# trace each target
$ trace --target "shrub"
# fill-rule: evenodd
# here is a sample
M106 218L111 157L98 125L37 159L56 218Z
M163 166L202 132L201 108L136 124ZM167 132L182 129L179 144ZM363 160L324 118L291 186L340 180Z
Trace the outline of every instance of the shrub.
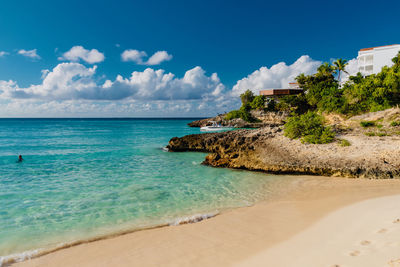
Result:
M335 135L332 131L330 127L325 127L323 117L314 112L309 111L305 114L301 115L297 115L290 118L285 125L284 133L288 138L294 139L301 138L302 143L303 142L316 144L329 143L333 141Z
M400 120L398 121L392 121L390 125L394 127L396 126L400 126Z
M394 65L390 67L383 67L379 73L363 77L360 72L355 76L351 76L348 81L343 87L343 95L345 96L347 104L347 112L349 113L356 114L366 112L370 112L387 109L400 103L400 53L392 60Z
M366 132L365 135L368 136L375 136L376 135L375 132Z
M258 120L251 115L250 112L250 104L245 104L238 110L234 110L229 112L225 117L226 120L231 120L236 118L240 118L248 122L258 122Z
M253 109L258 109L260 110L265 108L265 104L266 98L264 95L258 95L260 96L255 96L253 100L250 104L250 107Z
M279 105L278 105L280 110L292 111L293 113L297 114L301 114L305 113L311 109L311 106L308 104L307 99L304 93L300 93L302 94L295 95L291 95L285 96L280 99Z
M241 116L241 111L239 110L233 110L231 111L225 115L225 119L227 120L231 120L237 118L241 118L242 114Z
M339 145L343 147L350 146L351 144L348 140L344 139L339 139Z
M265 101L267 101L267 103L266 110L269 111L275 111L278 109L276 108L277 104L276 101L273 99L269 99Z
M360 125L365 128L370 127L371 127L375 126L375 122L371 121L362 121L361 120Z

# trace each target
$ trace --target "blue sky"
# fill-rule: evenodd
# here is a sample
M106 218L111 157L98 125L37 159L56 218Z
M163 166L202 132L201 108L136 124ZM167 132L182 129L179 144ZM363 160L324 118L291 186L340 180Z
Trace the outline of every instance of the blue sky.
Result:
M338 58L354 59L359 48L400 43L399 1L370 2L366 1L248 1L71 1L8 1L1 4L0 17L0 56L0 117L49 116L53 117L106 116L206 116L226 111L239 105L234 97L247 87L255 91L267 87L281 87L300 72L313 72L320 62ZM157 52L163 52L152 59L148 59Z

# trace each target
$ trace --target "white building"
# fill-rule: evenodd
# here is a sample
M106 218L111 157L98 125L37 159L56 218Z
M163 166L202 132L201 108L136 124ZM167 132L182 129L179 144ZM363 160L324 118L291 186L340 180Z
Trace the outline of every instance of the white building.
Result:
M394 44L396 45L391 45L361 49L358 53L358 69L363 75L378 74L384 66L389 66L389 67L393 65L392 59L397 55L400 50L400 44Z

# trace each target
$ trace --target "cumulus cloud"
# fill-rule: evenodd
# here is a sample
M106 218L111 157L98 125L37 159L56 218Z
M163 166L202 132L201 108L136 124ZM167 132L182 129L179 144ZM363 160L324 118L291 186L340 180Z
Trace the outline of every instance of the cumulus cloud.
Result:
M0 117L143 117L147 117L151 116L156 117L180 117L185 116L189 117L208 116L215 116L223 110L230 110L237 107L227 106L226 101L221 102L217 99L212 101L196 100L152 101L129 100L113 101L104 100L100 101L76 100L52 100L30 99L0 99Z
M179 77L162 69L147 68L142 71L134 71L128 76L117 75L115 79L104 80L103 75L97 75L97 66L88 67L77 62L62 62L52 69L42 71L42 79L41 83L27 87L20 87L16 81L0 81L0 116L4 117L19 116L39 117L48 116L87 117L122 116L212 116L238 108L241 100L236 96L247 89L257 90L270 87L286 87L299 73L312 74L322 62L313 60L307 56L303 56L291 65L282 62L274 65L269 68L263 67L237 82L232 90L228 90L223 84L216 73L208 74L199 66L187 70L183 76ZM143 58L141 51L136 51L140 53L126 53L127 58Z
M73 46L69 51L65 52L62 56L57 59L62 60L67 60L76 62L80 60L82 60L90 64L98 63L104 61L105 57L103 53L100 52L96 49L92 49L90 50L86 49L82 46Z
M146 65L158 65L165 61L168 61L172 59L172 55L168 54L167 51L159 51L155 53L148 59Z
M199 99L208 94L214 95L214 96L218 95L223 91L225 87L220 81L217 74L213 73L210 77L205 75L205 71L201 67L197 66L195 68L188 70L182 78L176 78L174 74L170 73L166 73L163 69L156 70L149 68L146 69L142 72L134 71L129 78L124 78L119 75L114 82L108 81L103 85L103 89L107 89L107 92L112 91L108 88L114 88L113 92L115 93L115 89L121 94L117 98L124 98L130 96L132 96L137 99L167 100L186 99Z
M82 93L87 93L88 90L92 90L96 85L92 78L97 67L88 68L78 63L60 63L51 71L46 70L42 71L42 76L43 80L42 84L36 85L32 85L26 88L20 88L15 81L11 81L0 83L0 90L1 94L0 97L11 98L31 98L54 99L70 99L79 98Z
M9 53L5 51L0 51L0 57L2 57L8 55Z
M26 57L33 59L38 59L42 58L37 54L37 49L28 50L22 49L18 51L18 55L19 54Z
M357 58L355 58L348 61L348 65L345 68L345 69L347 73L343 72L342 72L340 80L341 83L344 83L349 80L349 76L353 76L357 74L358 72L358 62Z
M130 49L123 51L123 53L121 55L121 59L124 61L130 61L134 62L138 64L143 64L143 57L147 57L147 53L146 52L132 49Z
M270 67L262 67L250 74L246 77L238 81L234 86L232 90L232 95L239 95L248 89L252 90L254 93L258 93L259 90L271 88L287 88L289 83L294 81L297 76L302 73L306 74L306 75L315 73L318 67L322 62L311 59L308 55L303 55L292 64L288 66L285 62L281 62Z
M131 61L136 63L137 64L142 65L146 65L150 66L154 65L158 65L165 61L168 61L172 59L172 55L168 54L168 52L166 51L158 51L153 54L146 62L143 58L147 57L147 53L145 51L141 51L132 49L129 49L124 51L121 55L121 59L124 61Z
M5 98L62 100L75 99L98 100L120 100L124 99L147 100L190 100L201 99L207 97L217 98L221 95L225 88L218 77L217 73L207 76L201 67L196 67L187 71L182 78L177 78L173 73L166 73L163 69L156 70L148 68L142 72L134 71L128 79L118 75L114 81L107 80L102 84L97 84L95 75L97 66L88 68L79 63L71 62L69 63L60 63L51 71L46 70L42 71L42 83L25 88L20 88L15 81L0 81L0 98Z

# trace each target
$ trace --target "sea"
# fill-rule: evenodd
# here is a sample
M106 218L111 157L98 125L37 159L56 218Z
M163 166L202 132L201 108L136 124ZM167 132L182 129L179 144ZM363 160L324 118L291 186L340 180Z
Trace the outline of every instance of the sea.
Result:
M192 223L215 216L224 211L238 207L249 206L260 200L264 199L285 176L268 175L264 173L210 167L201 164L207 154L196 152L169 152L164 148L172 137L200 133L199 129L186 126L192 119L185 119L0 119L0 265L14 261L20 261L48 251L78 243L127 232L153 227L178 225L184 223ZM17 162L19 154L23 156L23 162Z

